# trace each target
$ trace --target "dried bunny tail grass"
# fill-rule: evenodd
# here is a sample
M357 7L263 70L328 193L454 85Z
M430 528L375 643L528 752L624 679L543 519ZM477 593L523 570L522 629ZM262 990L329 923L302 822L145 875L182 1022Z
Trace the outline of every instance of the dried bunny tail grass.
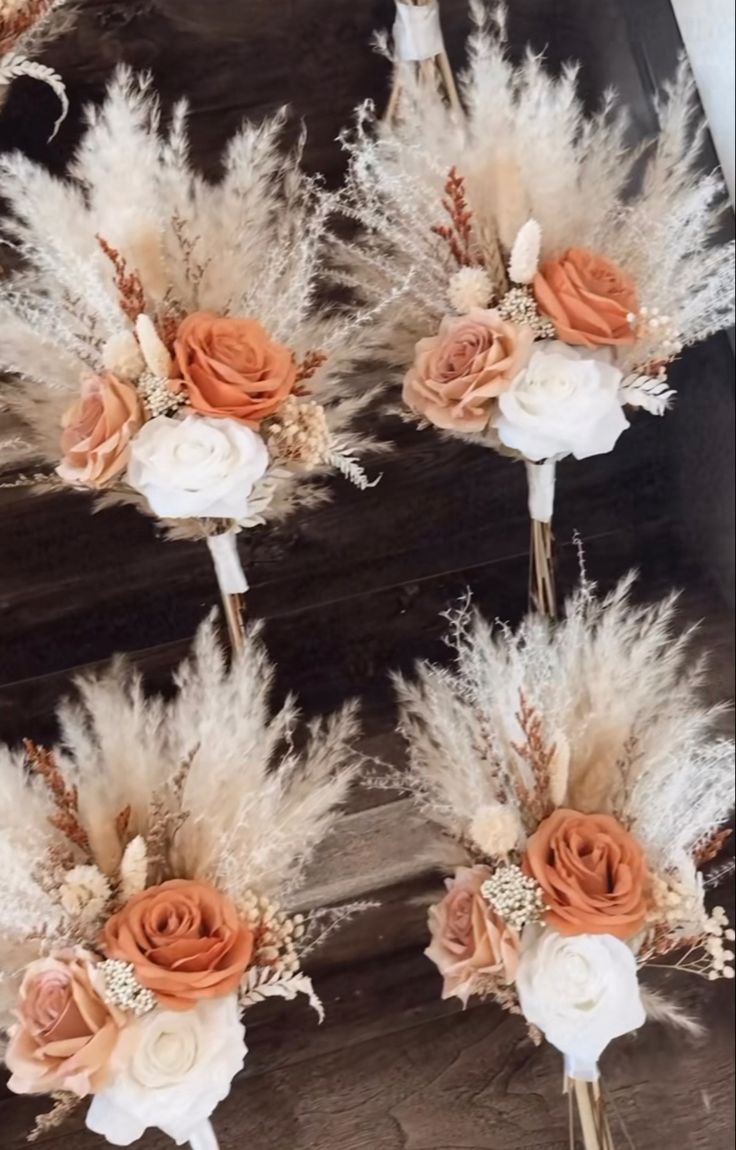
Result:
M256 628L252 629L245 649L229 666L212 618L199 629L192 652L175 674L176 695L170 702L146 695L139 675L120 659L107 672L77 680L78 701L64 706L60 712L65 776L78 788L80 816L87 830L94 859L105 873L114 874L127 841L139 835L149 838L162 823L177 829L167 844L163 866L177 875L206 878L227 890L236 901L254 887L266 894L281 894L297 885L316 845L329 830L352 779L358 760L350 748L357 730L354 706L347 706L331 718L308 725L304 745L294 745L300 716L291 697L275 712L269 703L274 672ZM125 811L125 835L121 836L121 811Z
M705 666L691 655L692 628L677 636L674 629L675 596L655 605L635 606L630 601L632 574L607 596L599 599L587 583L568 602L564 618L558 623L530 614L515 632L501 624L490 626L464 602L450 617L450 641L455 653L455 666L446 670L421 663L414 681L397 680L402 729L409 743L409 767L405 780L429 814L454 834L465 832L480 805L501 801L522 807L535 781L529 770L525 713L530 709L538 721L541 741L548 750L559 744L570 748L565 804L582 811L610 811L629 825L646 847L652 863L663 870L678 866L708 834L723 823L733 806L733 743L716 737L713 728L723 709L705 706L698 698Z

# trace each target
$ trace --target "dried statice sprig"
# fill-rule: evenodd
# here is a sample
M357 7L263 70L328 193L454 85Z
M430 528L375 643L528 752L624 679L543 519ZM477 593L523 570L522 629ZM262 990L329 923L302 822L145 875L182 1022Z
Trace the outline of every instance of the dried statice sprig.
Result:
M467 115L463 122L449 111L439 92L408 77L399 120L380 125L370 104L360 109L354 130L342 138L349 162L343 202L344 212L360 226L359 238L339 248L344 278L367 305L411 272L409 289L375 325L375 345L388 360L404 367L412 358L416 339L435 333L447 309L446 286L458 263L446 240L431 229L444 224L442 202L448 173L454 170L463 179L464 215L471 214L468 252L488 270L499 300L510 260L515 274L524 279L530 270L515 243L532 219L539 231L537 254L542 260L576 246L603 253L632 276L647 316L668 316L668 330L639 323L637 344L619 352L622 369L640 374L652 364L655 378L665 342L674 353L733 323L734 245L714 242L728 201L721 175L701 170L707 130L685 58L658 103L659 131L639 149L629 147L629 114L609 91L593 114L586 112L578 84L578 65L569 65L553 77L542 57L529 51L518 66L508 53L504 7L472 0L474 30L468 43L469 65L460 85Z
M141 309L166 341L179 318L195 311L254 318L279 342L291 348L298 366L299 389L324 411L335 450L310 457L310 470L318 477L337 464L350 478L361 479L351 462L373 441L353 430L355 417L372 398L371 388L352 389L346 382L350 370L368 354L368 331L374 318L397 298L400 288L393 284L384 300L357 311L321 308L317 293L325 275L329 223L336 197L302 170L303 138L290 154L282 146L285 117L282 112L259 126L246 125L227 145L220 182L205 181L190 165L186 104L177 105L165 127L151 80L121 69L110 85L104 104L87 112L87 130L66 179L60 180L19 153L0 160L0 189L12 208L4 228L25 269L6 277L0 285L0 365L14 377L0 387L0 403L17 416L38 460L53 467L58 463L60 418L78 394L81 376L107 368L111 345L124 358L121 340L139 336ZM269 495L243 525L281 517L315 501L313 486L297 468L273 466L268 475ZM160 414L173 406L161 385L161 372L150 367L142 388L149 413ZM144 501L117 486L104 491L99 503L133 502L144 511ZM201 525L184 520L175 525L177 537L201 537ZM0 466L21 460L8 443Z
M211 619L199 629L192 653L175 674L176 693L171 700L145 694L140 676L123 660L116 660L108 671L76 681L77 698L59 708L61 743L53 752L32 752L42 767L29 773L25 754L0 748L0 967L6 976L0 984L0 1026L7 1024L24 965L46 950L84 937L94 949L100 929L80 916L86 896L112 891L106 914L145 886L174 877L207 880L233 901L246 918L256 908L256 958L262 967L288 975L295 972L304 923L280 910L294 894L317 845L332 826L358 766L351 747L357 733L355 708L349 705L328 719L308 723L304 738L295 738L300 716L291 697L276 711L269 705L274 671L254 627L243 650L229 663ZM63 879L76 873L76 901L62 900ZM64 855L64 867L39 869L39 862ZM121 970L119 993L136 992ZM83 841L67 834L72 824L84 834ZM92 867L102 875L104 890L93 880ZM83 875L73 869L79 862L91 869Z
M531 613L515 632L502 625L490 626L464 602L451 617L451 641L456 655L453 668L421 664L414 679L396 678L401 726L408 743L409 767L401 779L427 813L457 839L467 840L478 810L500 803L519 809L519 783L531 789L535 776L517 750L529 737L519 705L520 692L542 722L537 732L544 746L564 748L564 789L556 779L555 804L586 812L610 812L622 821L642 844L653 869L684 874L695 887L695 871L684 866L704 839L720 828L733 805L733 742L716 736L715 727L723 708L705 706L699 698L704 662L691 654L692 629L678 635L674 628L675 597L654 605L635 606L630 602L631 575L610 594L600 599L587 583L568 602L564 616L557 624Z

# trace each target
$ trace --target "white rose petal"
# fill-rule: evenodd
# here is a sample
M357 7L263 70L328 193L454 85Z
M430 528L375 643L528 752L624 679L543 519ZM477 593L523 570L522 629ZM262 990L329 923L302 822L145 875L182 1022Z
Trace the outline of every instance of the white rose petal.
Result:
M594 1080L597 1076L596 1063L610 1041L643 1025L646 1016L638 985L636 961L631 949L618 939L609 935L581 935L566 937L547 927L541 934L531 929L524 938L517 977L517 988L522 1010L527 1020L538 1027L552 1044L565 1055L569 1076Z
M559 341L548 341L538 345L527 366L498 398L499 413L493 423L501 442L533 462L572 455L579 459L611 451L622 432L629 426L619 400L619 390L624 374L611 363L608 352L573 348Z
M255 484L265 473L269 464L268 450L261 436L248 427L232 419L220 419L190 415L183 419L160 416L146 423L132 442L127 477L128 483L145 497L154 513L163 518L223 518L239 520L248 514L248 499Z
M101 1092L94 1096L85 1121L88 1129L103 1136L111 1145L126 1146L141 1138L148 1127L157 1127L181 1146L207 1121L218 1104L228 1095L232 1080L242 1067L247 1052L236 994L224 998L200 1001L192 1010L181 1012L156 1010L124 1028L113 1056L111 1079Z

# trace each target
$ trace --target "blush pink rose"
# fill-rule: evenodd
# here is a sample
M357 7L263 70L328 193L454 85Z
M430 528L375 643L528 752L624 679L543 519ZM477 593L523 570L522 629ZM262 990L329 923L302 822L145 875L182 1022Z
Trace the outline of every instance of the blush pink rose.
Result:
M473 991L473 980L478 976L489 975L507 984L513 982L518 967L520 943L519 936L491 908L481 894L482 885L492 876L490 869L480 864L469 868L458 868L454 878L446 880L447 893L442 901L429 910L429 924L432 940L425 953L434 962L444 980L442 998L457 997L465 1004Z
M103 487L127 466L130 441L143 424L143 413L136 389L109 373L102 375L90 375L83 380L80 397L65 413L62 420L61 446L64 458L56 471L64 481L74 485L95 488Z
M420 340L416 346L414 363L404 378L403 399L410 409L438 427L465 432L480 432L487 426L496 397L503 392L528 362L534 337L530 328L517 326L501 318L497 311L474 308L467 315L444 317L438 335Z
M18 1021L11 1029L5 1060L11 1074L8 1087L17 1094L36 1094L60 1091L73 1093L83 1097L98 1090L106 1080L111 1057L124 1022L124 1015L103 1001L95 956L81 948L73 948L34 962L28 969L21 985Z

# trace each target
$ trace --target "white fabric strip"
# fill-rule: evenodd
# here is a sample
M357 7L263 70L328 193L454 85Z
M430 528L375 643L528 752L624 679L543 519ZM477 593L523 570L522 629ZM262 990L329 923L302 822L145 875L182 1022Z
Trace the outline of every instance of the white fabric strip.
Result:
M211 1123L207 1121L190 1134L189 1138L191 1150L219 1150L219 1146Z
M415 6L396 0L396 19L393 29L394 48L399 59L408 62L430 59L444 52L444 44L440 21L439 5L438 0L431 0L427 5Z
M241 564L237 549L236 535L233 531L221 534L208 536L207 541L214 565L220 590L225 594L244 594L248 589L249 585Z
M528 481L529 503L529 514L532 519L542 523L550 523L553 518L555 486L556 463L551 461L540 463L526 463Z
M569 1054L565 1054L565 1073L567 1078L585 1082L597 1082L600 1076L597 1061Z

